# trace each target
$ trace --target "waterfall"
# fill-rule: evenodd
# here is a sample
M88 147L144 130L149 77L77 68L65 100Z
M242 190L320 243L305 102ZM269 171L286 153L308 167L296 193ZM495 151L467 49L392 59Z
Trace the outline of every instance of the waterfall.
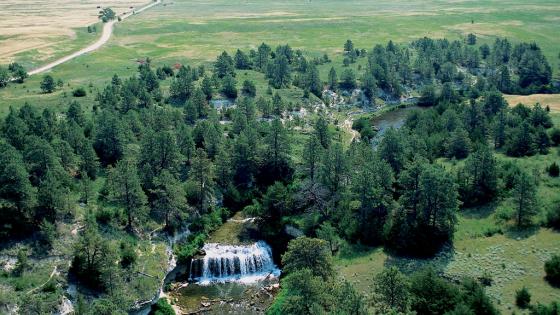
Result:
M224 245L212 243L206 244L203 248L205 255L204 257L194 258L191 263L190 279L196 281L201 284L207 284L213 282L225 282L236 281L245 283L258 281L263 279L270 275L278 276L280 271L273 262L272 257L271 249L263 240L250 245Z

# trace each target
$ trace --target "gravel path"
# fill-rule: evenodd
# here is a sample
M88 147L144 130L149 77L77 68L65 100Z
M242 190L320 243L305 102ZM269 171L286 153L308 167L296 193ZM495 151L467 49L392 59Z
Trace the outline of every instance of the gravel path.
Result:
M98 49L108 42L113 32L114 25L119 22L117 20L113 20L103 24L105 25L103 27L102 35L96 42L78 51L57 60L48 64L32 70L28 72L29 76L42 73L51 69L61 64L87 53L92 52ZM137 10L119 16L122 21L131 16L142 12L156 5L160 4L163 0L157 0Z

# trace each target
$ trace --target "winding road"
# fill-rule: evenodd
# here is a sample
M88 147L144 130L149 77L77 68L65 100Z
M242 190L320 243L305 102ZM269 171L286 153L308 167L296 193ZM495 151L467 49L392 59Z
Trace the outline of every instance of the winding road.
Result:
M94 51L98 49L108 42L113 32L114 26L119 20L113 20L103 24L102 36L94 43L82 49L64 57L45 65L27 72L30 75L40 74L68 61L87 53ZM121 21L131 16L142 12L156 5L160 4L163 0L156 0L139 9L134 11L123 14L119 16Z

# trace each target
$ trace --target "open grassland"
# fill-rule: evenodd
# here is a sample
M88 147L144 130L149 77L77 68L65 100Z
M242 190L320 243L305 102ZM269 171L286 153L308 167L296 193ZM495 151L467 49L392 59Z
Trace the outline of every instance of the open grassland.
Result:
M351 38L357 47L369 49L375 44L393 40L399 43L407 43L422 36L460 38L471 32L477 34L480 42L492 42L496 36L507 36L513 41L534 41L540 44L557 74L560 39L557 35L560 31L560 7L556 1L548 0L534 1L530 4L520 0L480 1L400 1L374 0L338 1L333 0L311 1L224 0L208 1L164 0L163 4L155 7L116 26L115 33L109 43L93 53L85 55L53 69L50 74L64 81L67 94L76 86L91 86L93 91L109 81L111 76L116 73L122 76L133 75L140 60L150 56L155 65L181 63L197 64L204 63L208 66L222 50L232 53L238 48L243 49L256 48L262 41L273 45L287 43L313 56L318 56L327 53L334 59L333 65L341 65L340 54L345 40ZM88 34L84 27L95 20L95 6L89 11L84 9L94 1L58 0L50 3L65 2L65 9L53 4L41 4L51 10L67 11L84 11L81 22L74 21L71 27L83 27L75 33L76 40L60 42L49 46L52 51L47 53L37 50L25 50L14 58L28 66L82 46L97 35ZM28 80L24 85L14 85L0 91L0 114L4 114L10 106L18 107L27 102L41 106L57 106L68 102L60 97L61 91L51 95L40 95L39 85L41 75ZM0 4L0 17L20 11L14 0ZM13 46L6 41L14 36L1 33L6 31L0 28L1 47ZM247 77L254 77L259 88L266 83L258 74L248 73ZM80 99L84 105L91 106L94 98L89 94L86 99ZM138 1L113 0L113 3L138 5ZM329 65L320 68L322 79L326 80ZM37 31L27 37L41 39L41 32ZM52 23L69 23L62 17ZM79 13L67 13L73 16Z
M136 7L149 1L147 0L38 0L20 1L16 0L2 0L0 4L0 63L6 63L16 60L28 67L33 67L78 49L95 39L97 35L87 33L86 27L97 22L98 6L105 7L112 7L117 14L129 11L131 6ZM99 34L103 28L98 24L97 29Z

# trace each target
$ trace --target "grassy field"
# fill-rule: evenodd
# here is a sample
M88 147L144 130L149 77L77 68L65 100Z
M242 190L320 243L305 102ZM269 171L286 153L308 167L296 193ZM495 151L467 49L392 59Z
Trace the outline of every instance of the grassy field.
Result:
M149 0L56 0L52 1L32 0L23 1L13 0L5 0L0 3L0 63L6 63L16 60L27 67L34 67L73 51L77 50L95 38L96 34L87 33L86 27L97 22L98 6L105 7L112 7L118 14L130 10L130 6L140 6ZM101 28L99 24L96 29L101 32Z
M403 1L371 0L339 1L333 0L307 1L291 0L276 2L261 0L207 1L165 0L163 4L155 7L116 26L115 34L108 44L96 52L82 56L54 69L49 73L70 85L63 88L68 94L75 86L92 86L93 91L108 81L114 73L127 77L134 73L139 60L150 57L156 65L180 63L209 64L223 49L233 53L235 49L256 48L262 41L272 45L288 43L295 48L301 48L313 56L327 53L338 63L344 41L350 37L358 47L370 48L377 43L384 43L391 39L402 44L423 36L461 38L471 32L477 34L481 42L492 42L496 36L506 36L515 41L535 41L540 44L557 74L560 39L557 35L560 30L560 7L555 0L534 1L530 4L520 0L477 1ZM0 91L0 115L5 114L9 106L19 107L28 102L42 107L66 105L68 99L60 98L61 91L51 95L41 95L39 89L40 76L29 79L25 85L15 85ZM26 50L15 56L15 60L31 65L76 48L94 35L83 33L83 28L91 22L89 10L73 45L66 40L50 46L49 54L38 50ZM11 3L0 15L18 12L19 7ZM6 35L0 30L1 47L10 46ZM74 0L56 0L75 4L69 8L82 7ZM319 69L325 80L330 66ZM89 96L81 102L90 106L94 98ZM38 29L33 36L40 38L42 33ZM250 72L249 76L259 76Z

